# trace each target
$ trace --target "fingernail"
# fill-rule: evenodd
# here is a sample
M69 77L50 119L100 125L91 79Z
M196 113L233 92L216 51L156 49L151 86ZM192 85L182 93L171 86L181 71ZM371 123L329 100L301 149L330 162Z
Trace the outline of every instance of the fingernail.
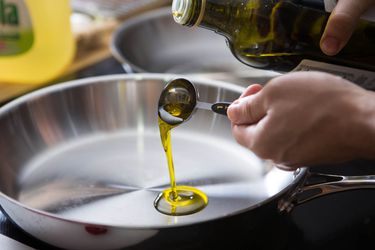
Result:
M241 97L240 99L238 99L233 102L232 103L228 108L229 110L229 108L232 109L237 109L243 101Z
M333 55L337 54L340 48L340 43L338 39L334 37L330 36L328 36L324 38L322 42L321 48L324 53L328 55Z
M237 100L236 100L233 102L232 103L230 106L234 106L239 104L240 102L238 98Z
M230 121L235 122L237 117L237 111L239 107L240 101L240 99L235 100L230 106L229 106L227 111L227 115Z

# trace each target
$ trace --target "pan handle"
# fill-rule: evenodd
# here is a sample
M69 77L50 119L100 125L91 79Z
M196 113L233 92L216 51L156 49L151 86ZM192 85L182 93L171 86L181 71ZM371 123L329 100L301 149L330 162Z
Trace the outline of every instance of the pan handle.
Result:
M279 201L278 206L280 212L289 212L296 206L316 198L326 195L330 194L349 190L362 189L375 189L375 175L355 176L346 176L325 174L317 173L313 173L308 170L305 176L301 183L294 189L284 198Z

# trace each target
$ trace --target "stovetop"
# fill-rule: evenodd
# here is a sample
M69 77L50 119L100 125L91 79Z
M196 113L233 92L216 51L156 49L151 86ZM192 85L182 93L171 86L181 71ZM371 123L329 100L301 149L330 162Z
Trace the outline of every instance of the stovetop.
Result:
M288 214L282 216L287 216L289 222L281 233L285 239L286 244L282 249L294 250L307 249L305 250L326 249L368 249L369 246L375 246L375 190L365 189L338 193L325 196L319 198L297 206ZM331 174L346 175L375 175L375 161L356 160L345 164L341 164L333 166L321 166L310 169L315 172ZM38 240L29 235L19 228L0 211L0 234L4 235L33 248L40 249L57 250L58 248L53 247ZM80 72L74 76L75 79L98 75L123 73L121 66L112 58L111 58ZM249 245L243 246L243 249L253 249L249 241ZM177 246L173 249L186 249L186 246ZM273 240L267 239L267 235L264 235L265 240ZM269 224L270 230L272 230L272 224ZM158 249L157 245L152 249Z

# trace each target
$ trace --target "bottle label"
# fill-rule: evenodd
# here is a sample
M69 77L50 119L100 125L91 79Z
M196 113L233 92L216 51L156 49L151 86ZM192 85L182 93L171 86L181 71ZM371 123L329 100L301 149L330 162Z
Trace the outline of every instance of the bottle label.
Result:
M369 8L361 17L361 19L373 22L375 22L375 7L371 7L373 8ZM335 7L337 4L338 0L324 0L325 11L328 12L332 12Z
M34 41L34 37L31 20L26 4L24 0L0 0L0 56L7 56L20 54L25 52L29 50L32 46Z
M375 72L358 69L330 64L311 60L302 60L301 63L292 71L319 71L328 73L336 75L355 83L364 88L370 90L375 90Z

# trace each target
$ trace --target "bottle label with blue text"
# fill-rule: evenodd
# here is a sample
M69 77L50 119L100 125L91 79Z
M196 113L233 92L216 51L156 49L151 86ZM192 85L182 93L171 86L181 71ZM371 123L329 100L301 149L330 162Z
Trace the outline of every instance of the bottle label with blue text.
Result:
M310 60L302 60L301 63L292 71L317 71L324 72L332 74L339 76L356 84L366 89L371 90L375 90L375 72L358 69L347 67L326 63Z
M34 41L34 37L30 15L28 11L27 6L24 0L0 0L0 56L6 56L17 55L25 52L29 50L32 46Z

